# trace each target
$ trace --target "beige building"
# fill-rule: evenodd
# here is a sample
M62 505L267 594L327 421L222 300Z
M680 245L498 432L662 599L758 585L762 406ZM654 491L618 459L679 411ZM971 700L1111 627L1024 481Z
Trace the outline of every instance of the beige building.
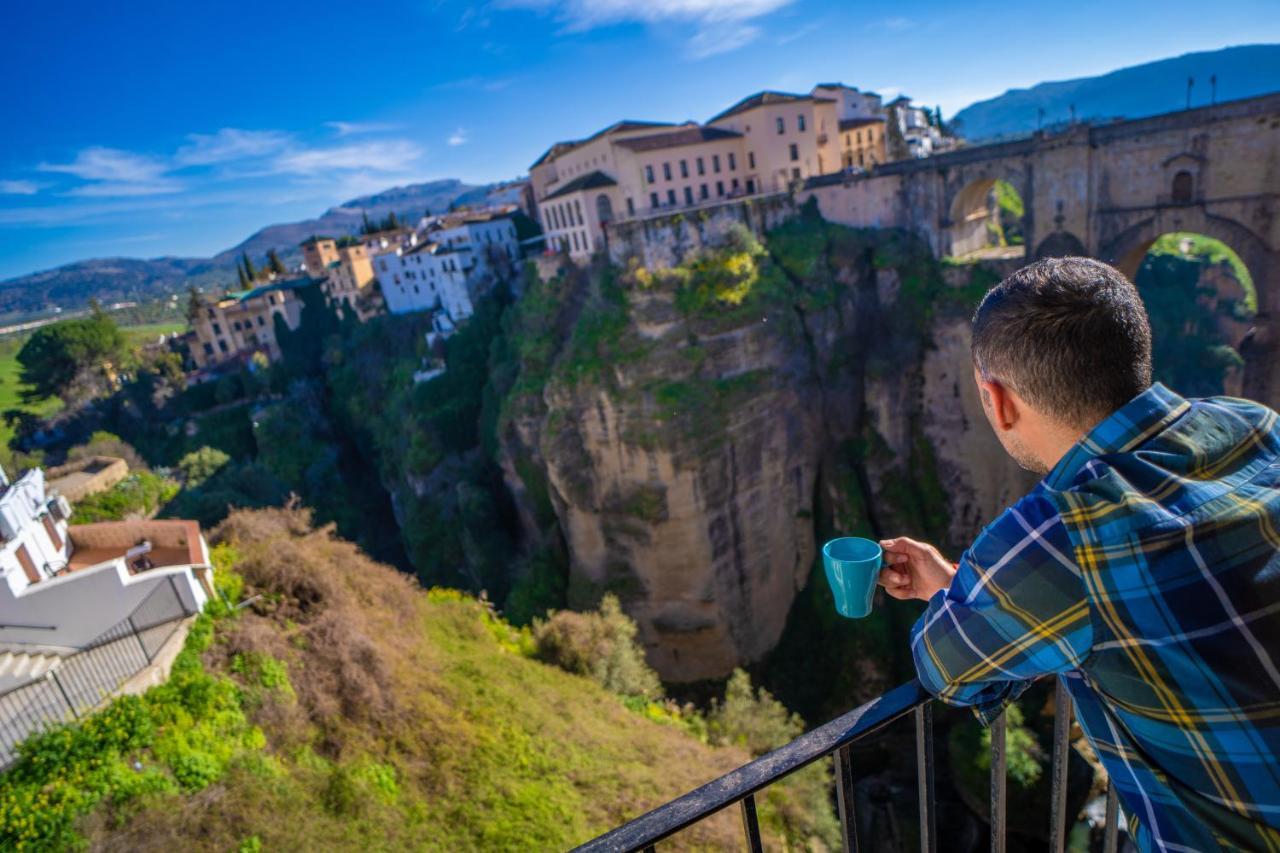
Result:
M338 261L339 257L335 240L327 238L319 238L313 237L303 242L301 246L303 253L303 263L305 271L310 277L319 279L326 276L329 266Z
M191 353L197 367L202 369L238 357L246 357L261 351L271 361L278 359L280 352L275 333L275 317L280 316L290 329L296 329L301 317L302 302L298 290L321 283L318 279L307 277L273 282L247 291L230 294L214 303L207 303L190 319L194 338Z
M725 202L748 196L784 192L806 179L859 164L866 168L884 161L884 118L879 96L839 84L820 84L808 95L763 91L740 101L703 124L621 121L583 140L556 143L530 168L530 181L549 249L581 260L602 249L610 223ZM841 127L851 129L847 141Z
M322 281L321 288L326 297L340 310L353 310L361 322L382 312L383 308L381 297L376 286L372 256L382 251L394 251L402 232L390 232L360 242L345 237L341 242L328 238L311 238L302 244L304 268L308 276Z

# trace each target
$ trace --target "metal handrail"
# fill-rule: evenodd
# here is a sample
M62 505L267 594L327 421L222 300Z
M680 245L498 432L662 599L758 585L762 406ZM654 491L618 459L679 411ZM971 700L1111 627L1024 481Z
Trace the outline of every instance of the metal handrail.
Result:
M740 807L747 850L762 850L755 794L782 778L829 755L832 759L843 850L858 851L857 822L854 812L854 779L851 761L852 744L878 732L909 713L915 718L920 840L921 853L936 853L937 847L931 696L917 679L897 687L785 745L574 849L578 853L617 853L656 850L654 845L736 803ZM1069 828L1066 811L1067 769L1072 702L1061 678L1056 680L1049 851L1063 853ZM991 851L1001 853L1006 849L1006 717L1002 713L991 725ZM1115 789L1109 785L1104 833L1104 853L1115 853L1118 842L1118 804Z

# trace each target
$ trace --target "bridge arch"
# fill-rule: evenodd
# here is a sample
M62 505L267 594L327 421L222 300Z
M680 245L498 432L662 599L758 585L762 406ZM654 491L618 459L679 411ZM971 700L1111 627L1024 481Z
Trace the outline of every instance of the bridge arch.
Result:
M1026 244L1030 238L1029 216L1030 182L1026 174L1014 168L999 168L971 173L961 172L948 195L946 229L944 245L945 254L961 257L990 249L1003 248L1010 257L1026 253Z
M1067 231L1055 231L1041 241L1035 252L1035 260L1046 258L1059 257L1087 256L1088 252L1083 242L1076 235Z

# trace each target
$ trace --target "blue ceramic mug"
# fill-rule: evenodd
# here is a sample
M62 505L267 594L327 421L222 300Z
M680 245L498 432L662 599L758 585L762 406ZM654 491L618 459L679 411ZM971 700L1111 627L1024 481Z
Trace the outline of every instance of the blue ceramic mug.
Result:
M850 618L860 618L870 614L875 589L882 562L882 549L876 541L855 537L842 537L827 542L823 548L823 559L826 576L834 597L837 611L843 616Z

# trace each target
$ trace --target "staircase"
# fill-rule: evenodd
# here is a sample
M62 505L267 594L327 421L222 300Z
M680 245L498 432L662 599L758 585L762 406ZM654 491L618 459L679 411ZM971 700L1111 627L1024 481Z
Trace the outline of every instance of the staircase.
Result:
M18 651L0 651L0 693L41 677L61 663L61 657L55 654L33 653Z

